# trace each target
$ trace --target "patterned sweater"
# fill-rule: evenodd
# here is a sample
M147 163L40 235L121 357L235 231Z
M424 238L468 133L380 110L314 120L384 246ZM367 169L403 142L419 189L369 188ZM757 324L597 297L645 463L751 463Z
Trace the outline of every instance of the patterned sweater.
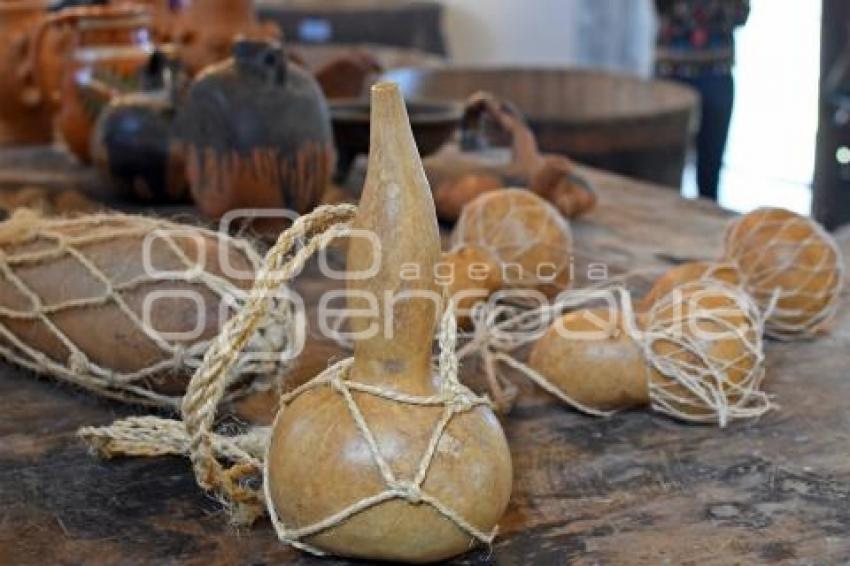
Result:
M729 74L734 64L734 44L733 33L735 28L746 23L750 9L750 0L655 0L659 23L656 54L656 71L662 76L692 77L709 74Z

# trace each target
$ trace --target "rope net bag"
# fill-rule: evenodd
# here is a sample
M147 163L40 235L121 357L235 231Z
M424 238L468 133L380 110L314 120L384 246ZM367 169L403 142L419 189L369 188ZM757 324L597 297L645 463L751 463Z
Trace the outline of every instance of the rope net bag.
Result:
M0 226L0 355L18 365L121 401L177 408L192 372L200 366L202 358L225 317L242 304L261 259L248 242L206 229L140 216L104 214L67 218L43 218L24 208ZM288 308L280 308L249 344L223 386L226 391L257 376L273 375L279 365L276 360L259 357L254 353L280 351L292 314Z
M478 248L502 268L502 278L506 288L525 290L538 290L550 298L569 287L572 280L572 236L569 224L551 204L528 190L520 189L505 189L481 195L465 206L452 235L452 244L455 249L465 245Z
M702 423L715 423L722 427L732 420L756 418L770 410L774 404L760 388L764 377L763 322L758 307L747 294L734 287L715 280L685 284L657 301L646 315L642 330L628 330L637 340L647 362L650 402L654 410L687 421Z
M554 304L532 310L502 305L494 309L481 305L475 312L475 336L457 352L460 358L479 354L490 374L502 363L568 405L589 415L605 417L629 407L646 405L659 412L687 422L727 425L731 420L755 418L776 407L761 387L764 371L761 314L752 299L740 289L718 281L708 280L684 284L656 301L647 312L635 312L629 292L621 288L609 290L617 308L590 308L600 297L599 293L562 295ZM527 363L520 361L518 351L529 345L533 346Z
M782 340L814 336L827 325L837 311L846 276L843 257L834 238L812 219L779 208L763 208L743 216L729 224L725 241L725 261L733 262L742 275L742 286L755 300L766 317L765 330L769 336Z
M151 416L127 418L105 427L85 427L79 430L80 437L102 457L180 455L189 456L199 486L217 497L227 509L234 524L250 524L266 513L261 484L264 454L269 437L269 427L254 427L243 434L227 435L215 432L216 415L232 373L236 369L242 351L251 343L259 329L265 326L277 306L277 290L301 271L312 256L349 231L349 223L357 209L350 205L320 206L312 212L297 219L267 253L240 311L228 321L207 349L187 388L182 405L182 421Z

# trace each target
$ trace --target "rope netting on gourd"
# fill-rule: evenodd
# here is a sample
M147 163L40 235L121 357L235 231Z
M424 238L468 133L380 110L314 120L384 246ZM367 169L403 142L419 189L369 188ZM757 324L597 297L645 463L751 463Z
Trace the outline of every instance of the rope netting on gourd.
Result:
M18 365L88 389L100 395L124 401L178 408L187 377L199 367L218 327L203 328L203 318L220 323L221 309L239 309L247 297L246 287L262 260L248 242L209 230L141 216L105 214L72 218L44 218L24 209L0 226L0 355ZM253 353L280 351L290 327L291 309L283 305L253 339L224 383L225 389L250 377L276 373L280 363ZM146 314L145 305L150 293L159 293L163 300L198 297L197 309L190 316L203 332L184 335L185 328L156 328L156 307L152 301ZM246 274L245 285L217 270L206 268L212 259L218 265L222 259L207 257L206 245L230 256ZM181 317L165 308L159 310L170 326Z
M572 236L569 224L552 205L529 191L522 189L505 189L482 195L465 207L452 235L452 246L472 245L485 252L502 267L502 275L506 287L524 290L539 290L548 296L552 296L569 287L572 280Z
M602 417L614 414L617 410L602 410L577 401L542 374L518 359L518 353L524 347L536 342L562 313L592 305L606 292L615 299L623 320L623 329L643 354L650 402L653 409L685 421L726 425L730 420L755 418L776 407L768 395L760 389L764 375L763 318L757 306L743 290L716 281L685 285L660 299L643 318L646 322L640 325L628 290L621 288L563 295L553 304L531 309L516 305L478 306L473 312L474 331L472 339L458 350L458 357L479 356L492 379L499 379L498 364L504 364L563 402L584 413ZM721 302L721 306L705 307L698 302L682 303L689 292L707 288Z
M292 528L283 524L270 502L268 476L265 470L270 428L256 427L241 435L227 436L213 431L217 408L222 398L227 375L245 345L268 315L275 290L300 272L309 258L337 238L347 234L354 206L321 207L296 221L268 253L243 309L231 319L213 342L189 385L183 404L183 421L150 417L131 417L104 427L86 427L79 431L80 436L104 458L120 455L151 456L170 454L190 455L199 486L218 496L229 509L232 519L238 523L250 523L267 510L282 541L317 555L321 551L303 540L338 525L359 512L393 499L428 505L477 541L491 543L496 532L482 532L446 504L423 489L431 465L447 427L455 416L488 404L489 400L475 395L458 381L458 363L455 350L457 330L451 310L447 309L442 319L439 332L439 392L432 396L416 396L352 381L347 378L352 358L338 362L310 381L283 397L278 417L286 410L286 406L305 392L321 387L329 387L340 395L370 450L370 454L384 481L386 490L363 499L312 525ZM352 393L369 395L393 402L417 406L443 408L434 429L412 478L398 478L381 454L373 433L362 414Z
M835 239L815 220L780 209L766 208L757 210L734 221L729 225L726 235L725 258L736 266L742 277L742 287L750 294L765 313L765 332L775 339L786 340L815 335L837 312L846 276L843 255Z

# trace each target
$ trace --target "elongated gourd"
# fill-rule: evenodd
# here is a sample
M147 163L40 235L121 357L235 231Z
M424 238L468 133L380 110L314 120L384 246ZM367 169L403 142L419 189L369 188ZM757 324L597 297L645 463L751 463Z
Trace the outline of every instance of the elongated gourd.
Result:
M45 218L27 209L20 209L0 227L0 355L13 362L104 395L128 401L174 407L212 339L250 287L261 260L249 242L199 228L158 219L120 214L102 214L65 218ZM268 327L251 344L265 352L280 347L280 335ZM238 373L250 373L248 365L259 371L264 364L249 364L238 367ZM264 371L275 371L275 363Z
M502 429L489 408L480 405L453 415L436 444L433 458L423 473L421 464L446 407L398 401L405 396L438 396L442 388L431 367L432 343L441 297L432 270L440 258L439 234L431 195L414 143L403 101L396 85L379 84L372 88L371 144L367 177L354 227L373 232L381 244L378 250L364 238L352 238L348 253L348 272L369 275L348 281L350 309L368 309L370 295L379 303L373 317L358 311L350 324L353 333L364 332L355 341L353 363L344 384L308 389L284 406L274 425L267 466L271 504L287 532L300 532L298 543L316 551L359 559L422 562L444 559L467 551L478 539L431 503L436 499L478 531L490 531L504 512L509 498L512 478L510 455ZM374 439L372 446L361 425L365 425ZM359 505L365 506L354 514L349 511ZM322 529L310 528L327 520ZM376 448L385 466L374 455Z

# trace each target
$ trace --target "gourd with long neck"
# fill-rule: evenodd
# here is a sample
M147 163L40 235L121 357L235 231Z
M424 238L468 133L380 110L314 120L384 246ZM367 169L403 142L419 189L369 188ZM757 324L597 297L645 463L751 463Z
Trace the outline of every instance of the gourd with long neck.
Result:
M431 195L412 136L404 104L396 84L379 84L372 89L371 143L368 174L354 227L372 232L380 243L379 249L362 236L351 239L348 256L350 309L365 309L352 320L352 331L362 334L355 340L354 361L346 379L394 394L433 396L441 391L430 364L440 296L433 278L434 265L440 260L439 234ZM275 423L267 464L270 500L281 522L290 530L306 529L387 490L386 474L381 470L345 396L330 385L308 389L283 408ZM509 498L512 479L510 455L501 427L488 407L478 406L454 415L440 438L420 490L437 499L476 529L489 533L503 513ZM355 558L423 562L448 558L467 551L477 540L457 523L416 497L397 497L378 503L332 524L300 541L324 552ZM350 397L373 436L378 452L399 484L411 485L421 470L421 463L446 407L416 405L353 390ZM364 314L371 302L365 296L372 295L379 306L371 317Z

